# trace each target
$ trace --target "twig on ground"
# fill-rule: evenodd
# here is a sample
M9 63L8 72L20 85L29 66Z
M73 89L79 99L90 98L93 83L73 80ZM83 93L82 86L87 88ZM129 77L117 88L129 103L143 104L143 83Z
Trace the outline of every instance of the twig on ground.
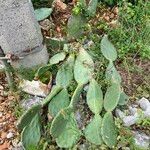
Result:
M15 90L15 86L12 75L14 71L13 70L12 66L8 63L6 59L3 59L2 62L5 68L5 71L8 83L10 90L13 91ZM0 45L0 57L4 57L4 54L2 49Z

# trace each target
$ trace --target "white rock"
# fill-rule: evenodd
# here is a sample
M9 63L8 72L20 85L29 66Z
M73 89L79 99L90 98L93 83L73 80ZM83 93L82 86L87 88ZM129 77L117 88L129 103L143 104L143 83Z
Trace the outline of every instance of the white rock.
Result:
M140 148L148 149L148 148L150 144L150 136L148 136L144 133L140 133L136 131L135 133L134 131L134 137L135 145L136 145Z
M129 110L131 115L135 115L137 112L137 108L136 108L129 106Z
M144 98L141 98L138 102L141 108L146 111L149 107L150 110L150 104L149 100L143 97Z
M33 79L33 81L23 80L20 84L20 88L25 92L29 94L42 97L46 97L47 96L49 91L48 90L47 85L42 83L43 82L38 81L34 81Z
M126 116L125 115L120 109L116 109L115 112L116 116L120 118L121 119L122 119Z
M13 138L14 136L15 135L11 132L9 132L6 137L7 137L7 139Z
M150 119L150 109L146 109L148 110L144 111L144 117L149 117Z
M135 116L125 116L123 119L124 125L126 126L130 126L136 123L138 119L139 119L137 114L133 115Z

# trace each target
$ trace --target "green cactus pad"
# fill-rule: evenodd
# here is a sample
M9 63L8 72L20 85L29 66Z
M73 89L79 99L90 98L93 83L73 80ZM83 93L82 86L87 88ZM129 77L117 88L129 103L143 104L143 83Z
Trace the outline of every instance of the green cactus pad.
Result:
M76 59L74 69L74 74L75 80L76 80L78 84L85 84L89 82L89 81L92 77L92 76L94 69L94 64L92 59L88 53L82 48L80 48L79 53Z
M115 121L114 123L113 117L111 112L107 112L104 116L104 118L102 120L102 125L101 132L103 140L106 144L107 146L111 148L117 144L117 138L118 134L117 129L115 125Z
M21 136L21 140L23 145L26 150L36 149L36 147L38 143L40 140L41 135L40 126L39 114L36 114L32 119L32 121L24 128L22 133Z
M50 130L51 135L55 138L57 138L63 131L66 126L67 123L70 115L73 111L72 108L67 108L69 107L62 109L56 116L52 122Z
M66 53L64 52L60 52L62 53L58 53L52 57L51 58L49 62L51 66L52 65L57 64L65 59L66 55Z
M25 112L22 116L17 123L17 126L19 130L23 130L25 126L26 127L28 125L35 116L37 114L41 111L41 105L34 105L34 106Z
M103 105L103 94L101 89L97 82L93 79L92 80L89 85L89 88L87 94L87 103L91 111L95 114L99 114L101 112Z
M73 78L73 71L74 59L74 55L70 55L66 63L62 65L60 69L58 70L56 78L56 85L63 86L61 87L66 88L68 87L70 83Z
M129 99L129 97L125 94L126 93L122 91L120 95L120 96L119 100L118 105L126 105Z
M63 130L56 140L57 145L62 148L70 148L74 146L77 142L79 139L81 135L81 131L78 129L74 114L75 113L71 113L68 117L68 120L66 125L64 129L63 127Z
M35 78L38 79L42 77L51 67L52 66L48 64L48 65L40 67L37 71L35 75Z
M108 88L105 95L104 100L104 107L106 111L113 111L116 107L119 101L120 95L120 85L116 83L114 83L109 87Z
M74 92L72 97L71 100L69 107L73 108L74 110L76 106L76 105L80 98L80 95L83 89L83 85L78 85L75 91Z
M117 58L117 52L115 48L112 43L108 40L108 36L106 35L104 35L103 39L102 37L101 45L101 49L102 53L106 59L110 60L111 61L115 61Z
M42 106L44 106L48 104L54 96L58 94L63 88L59 86L56 85L55 87L54 85L50 93L42 102Z
M77 38L82 35L83 31L83 29L82 28L85 23L86 20L85 17L84 17L80 14L76 15L71 15L71 16L68 21L67 28L68 26L68 36L70 39L73 38Z
M94 16L95 15L98 2L98 0L90 0L89 4L88 5L88 9L87 9L89 16Z
M88 123L88 125L84 131L86 139L90 142L96 145L100 145L102 144L101 129L102 119L99 115L95 115L93 119L90 123L89 125Z
M69 97L69 95L66 89L64 89L61 91L53 98L52 99L49 104L48 106L49 114L54 117L55 117L60 110L68 106L70 102Z
M106 79L112 82L113 83L114 82L121 83L121 77L117 70L116 69L113 63L114 62L109 62L109 64L106 70Z

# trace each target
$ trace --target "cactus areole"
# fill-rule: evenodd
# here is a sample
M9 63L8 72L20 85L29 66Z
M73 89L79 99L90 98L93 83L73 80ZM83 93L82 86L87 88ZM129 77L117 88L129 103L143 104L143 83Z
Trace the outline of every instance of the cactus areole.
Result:
M34 66L42 64L46 64L48 60L48 56L46 48L43 44L43 37L41 33L40 28L34 14L34 10L31 1L27 0L0 0L0 46L2 47L4 54L8 56L9 53L9 58L12 66L16 67L14 68L18 68L21 66L30 68Z

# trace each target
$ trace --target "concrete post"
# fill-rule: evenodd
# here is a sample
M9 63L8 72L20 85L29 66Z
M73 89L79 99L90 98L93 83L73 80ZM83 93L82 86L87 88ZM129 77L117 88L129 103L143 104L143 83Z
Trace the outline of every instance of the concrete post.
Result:
M3 51L6 55L9 54L18 58L22 57L24 59L17 59L11 60L11 63L14 68L24 67L25 68L31 68L38 65L45 64L47 63L48 59L48 55L46 47L43 44L43 37L39 26L38 23L35 18L34 11L32 4L30 0L0 0L0 46L2 47Z

